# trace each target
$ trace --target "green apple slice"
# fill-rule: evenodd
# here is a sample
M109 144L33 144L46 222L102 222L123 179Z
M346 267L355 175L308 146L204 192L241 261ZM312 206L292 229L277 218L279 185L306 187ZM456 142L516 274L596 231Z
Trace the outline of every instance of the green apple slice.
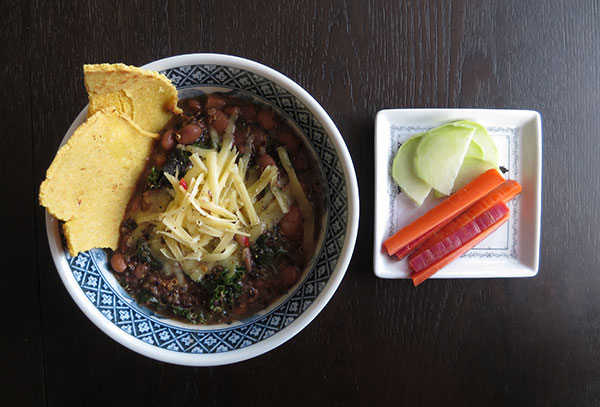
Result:
M401 145L392 163L392 177L406 195L418 205L420 206L431 191L431 187L415 175L413 165L413 159L422 134L417 134Z
M431 130L421 137L419 141L414 159L414 166L415 174L428 185L445 195L449 195L452 191L455 179L460 169L472 139L472 135L476 130L472 127L457 125L450 123Z
M466 157L463 162L454 183L452 190L452 192L455 192L470 182L478 176L484 172L490 169L498 167L492 162L480 158L474 157Z
M473 141L477 143L481 147L483 151L483 156L479 158L489 161L494 163L497 168L498 164L498 150L496 145L487 131L485 127L480 124L479 123L467 120L454 122L454 124L475 128L475 132L473 135Z

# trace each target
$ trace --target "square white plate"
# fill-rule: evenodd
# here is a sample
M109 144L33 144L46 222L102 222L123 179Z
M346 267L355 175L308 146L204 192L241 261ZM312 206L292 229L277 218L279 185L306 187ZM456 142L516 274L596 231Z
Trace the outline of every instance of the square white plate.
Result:
M382 278L409 278L409 269L406 259L400 261L387 255L382 248L383 241L400 229L414 220L441 201L429 196L421 207L417 207L400 190L391 177L391 165L400 145L414 134L457 120L471 120L482 124L488 131L498 147L500 166L508 170L504 177L517 180L522 186L522 192L508 204L512 214L509 221L474 248L436 273L430 278L478 278L501 277L530 277L538 273L541 218L541 202L542 140L541 117L538 112L525 110L465 109L391 109L379 111L375 120L375 212L374 243L374 274Z

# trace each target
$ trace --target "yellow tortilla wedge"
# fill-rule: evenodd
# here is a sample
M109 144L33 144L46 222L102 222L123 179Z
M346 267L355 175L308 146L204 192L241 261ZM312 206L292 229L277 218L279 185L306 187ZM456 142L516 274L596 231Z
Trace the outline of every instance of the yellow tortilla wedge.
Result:
M88 117L101 110L112 107L118 112L129 118L141 128L150 132L159 132L174 114L181 113L181 109L177 106L178 98L176 89L166 76L153 71L119 63L117 64L90 64L84 65L84 81L89 97Z
M144 131L128 117L112 107L94 113L73 134L66 144L60 148L55 158L47 171L46 178L41 185L39 195L40 203L55 217L65 222L63 228L71 256L93 248L106 248L117 249L119 237L119 230L127 204L133 194L137 181L143 172L158 134Z

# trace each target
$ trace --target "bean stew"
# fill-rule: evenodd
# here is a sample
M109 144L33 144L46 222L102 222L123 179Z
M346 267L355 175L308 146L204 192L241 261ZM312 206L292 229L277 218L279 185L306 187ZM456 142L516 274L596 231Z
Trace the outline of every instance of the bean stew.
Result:
M298 283L312 258L323 227L323 178L319 166L298 134L282 117L269 107L224 94L213 93L179 101L183 113L174 117L163 130L128 206L121 226L119 249L110 253L111 268L119 283L139 304L163 316L194 324L228 323L246 318L268 307ZM166 222L167 214L175 219L185 212L206 235L194 236L185 233L179 225ZM215 192L217 188L230 194L216 203ZM229 139L232 146L232 155L221 154ZM206 190L209 198L193 200L193 195ZM235 174L243 174L244 188L234 181ZM213 165L223 165L223 170L213 171ZM255 211L258 221L252 221ZM253 208L245 197L246 191Z

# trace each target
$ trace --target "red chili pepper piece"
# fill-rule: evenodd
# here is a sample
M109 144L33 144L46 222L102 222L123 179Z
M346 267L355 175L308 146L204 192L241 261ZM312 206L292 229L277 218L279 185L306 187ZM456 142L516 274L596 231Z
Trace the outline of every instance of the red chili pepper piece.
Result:
M235 240L243 247L249 247L250 245L248 237L243 235L236 234L235 236Z
M180 181L180 185L186 190L188 189L188 186L184 178L183 177Z

